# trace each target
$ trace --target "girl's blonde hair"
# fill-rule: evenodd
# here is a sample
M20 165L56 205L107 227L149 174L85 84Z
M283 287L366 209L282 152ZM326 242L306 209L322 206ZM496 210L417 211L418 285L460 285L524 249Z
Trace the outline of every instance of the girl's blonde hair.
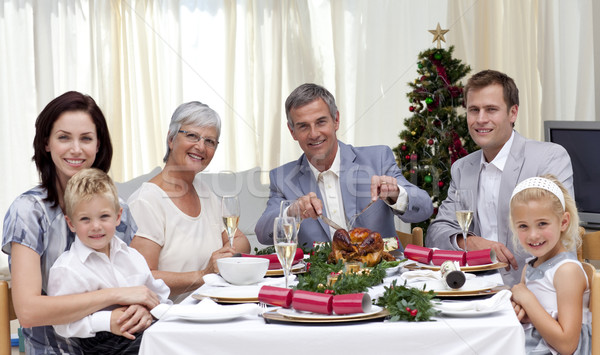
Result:
M552 210L554 214L562 220L563 212L568 212L570 216L570 221L566 230L561 233L560 239L567 250L574 250L581 245L581 238L579 234L579 218L577 208L574 200L561 182L553 175L549 174L540 177L550 180L558 186L564 195L565 207L564 209L558 197L550 191L540 188L528 188L517 193L513 196L510 202L510 207L511 211L509 221L511 230L513 234L513 244L520 245L514 225L512 217L513 206L517 204L524 204L530 201L546 201L552 204Z

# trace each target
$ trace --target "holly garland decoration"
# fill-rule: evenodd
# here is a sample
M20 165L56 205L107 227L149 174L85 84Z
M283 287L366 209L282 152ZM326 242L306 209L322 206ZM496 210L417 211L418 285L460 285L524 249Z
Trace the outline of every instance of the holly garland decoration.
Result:
M426 229L437 213L437 208L446 197L451 177L450 171L452 163L477 149L469 134L464 109L463 85L459 81L470 71L470 67L451 57L455 47L451 46L448 50L433 48L419 53L417 67L418 78L407 84L413 89L407 95L410 103L408 110L413 115L404 119L405 129L398 135L402 141L394 150L398 164L407 180L428 192L434 205L434 213L429 220L414 225Z
M440 312L433 307L433 302L440 301L434 297L437 295L432 291L425 292L416 288L410 288L397 284L395 279L390 286L385 288L385 292L381 297L377 298L375 304L386 308L390 313L390 321L429 321L434 316Z
M354 273L343 273L343 262L329 264L327 261L328 257L331 252L331 246L329 242L321 245L316 246L311 256L306 261L309 272L298 275L298 283L295 289L332 294L345 294L367 292L368 288L382 283L386 273L385 269L393 265L388 262L383 262L374 267L362 272ZM328 284L327 277L334 274L337 278L336 282L332 284Z
M332 248L329 242L315 247L310 257L306 260L308 268L308 273L298 275L298 283L295 288L296 289L335 295L343 294L367 292L368 288L381 284L386 274L385 269L398 265L401 261L390 262L382 261L375 267L356 273L342 273L343 262L328 264L327 260ZM397 285L395 279L389 287L384 287L385 291L383 295L375 300L375 304L385 308L390 312L390 321L428 321L439 312L433 308L433 302L439 300L435 299L435 294L432 290L426 293L422 290ZM327 277L335 274L337 281L332 284L327 282Z

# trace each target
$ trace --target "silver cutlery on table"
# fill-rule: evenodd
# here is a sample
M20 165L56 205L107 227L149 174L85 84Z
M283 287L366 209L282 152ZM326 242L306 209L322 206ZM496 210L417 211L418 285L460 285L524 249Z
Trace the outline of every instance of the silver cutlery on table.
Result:
M377 201L378 200L372 200L369 204L358 213L353 216L348 222L348 228L351 229L355 227L354 225L358 217L363 213Z
M345 229L340 226L327 217L321 214L319 217L327 224L336 230L341 229Z

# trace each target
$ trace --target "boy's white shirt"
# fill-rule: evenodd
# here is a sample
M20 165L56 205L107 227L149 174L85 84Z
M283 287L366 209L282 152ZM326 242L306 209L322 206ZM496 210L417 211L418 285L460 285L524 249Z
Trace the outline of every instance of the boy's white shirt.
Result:
M170 290L163 280L154 279L144 257L136 250L127 246L127 244L118 238L112 238L110 244L110 259L106 254L98 252L86 246L77 237L69 250L64 252L56 261L50 270L48 285L48 295L53 296L82 293L108 288L139 286L144 285L157 294L161 303L172 304L168 298ZM115 305L71 323L53 326L57 333L64 337L77 337L81 338L92 337L99 331L110 331L110 320L112 310L121 306Z

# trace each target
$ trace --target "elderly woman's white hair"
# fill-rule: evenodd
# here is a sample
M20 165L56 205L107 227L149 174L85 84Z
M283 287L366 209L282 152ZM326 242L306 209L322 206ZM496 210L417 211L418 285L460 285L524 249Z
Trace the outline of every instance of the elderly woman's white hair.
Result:
M167 148L163 161L166 163L171 152L169 144L178 133L182 125L191 125L197 127L215 127L217 134L217 141L220 137L221 119L217 113L207 105L197 101L193 101L181 104L174 112L172 116L166 140Z

